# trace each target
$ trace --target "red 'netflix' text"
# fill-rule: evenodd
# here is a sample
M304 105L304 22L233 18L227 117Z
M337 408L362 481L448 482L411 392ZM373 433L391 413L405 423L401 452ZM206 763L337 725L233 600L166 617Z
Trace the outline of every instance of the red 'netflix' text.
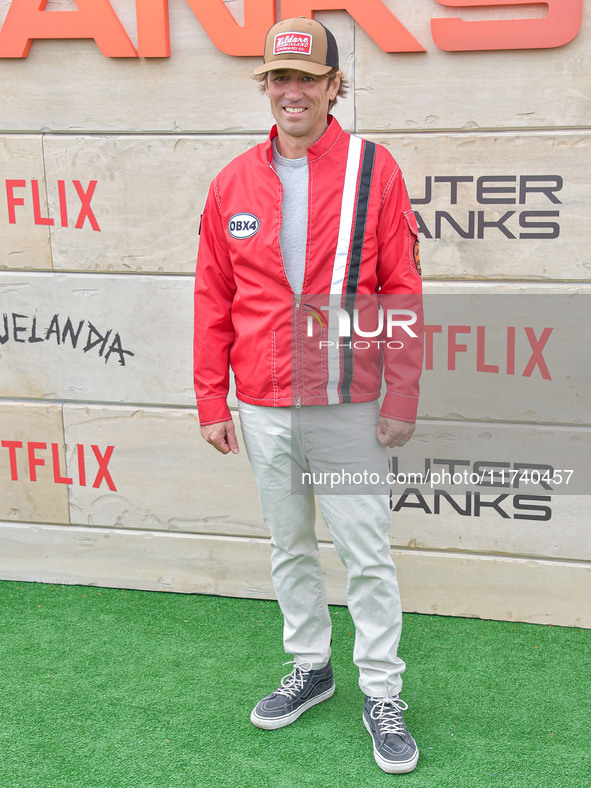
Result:
M35 483L47 477L52 471L54 483L59 484L86 486L92 481L92 487L99 489L104 483L112 492L117 490L108 466L114 451L115 446L107 446L104 451L94 444L90 445L91 455L83 444L77 444L70 466L67 470L62 456L63 448L60 444L37 441L28 441L25 445L22 441L12 440L2 440L0 446L8 452L11 480L16 482L28 480Z
M34 225L54 226L58 217L44 216L41 207L41 198L39 181L34 179L29 182L23 179L9 179L5 180L8 218L10 224L16 224L20 212L17 210L32 204ZM75 229L82 229L87 220L93 230L99 233L101 229L90 204L97 185L97 180L91 180L86 189L78 179L71 182L77 195L75 207L68 200L66 185L66 181L59 179L57 183L59 218L59 226L64 227L69 227L72 208L79 211L74 225Z

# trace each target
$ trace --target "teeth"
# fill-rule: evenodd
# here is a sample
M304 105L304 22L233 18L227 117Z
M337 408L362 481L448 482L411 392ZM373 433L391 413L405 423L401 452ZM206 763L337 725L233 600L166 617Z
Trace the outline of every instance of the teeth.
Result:
M285 111L289 113L301 113L306 110L304 109L306 108L285 107L284 106Z

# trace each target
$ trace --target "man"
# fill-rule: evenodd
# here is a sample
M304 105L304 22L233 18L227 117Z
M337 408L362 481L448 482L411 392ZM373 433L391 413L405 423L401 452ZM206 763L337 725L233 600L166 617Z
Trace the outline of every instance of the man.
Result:
M294 658L294 668L277 690L256 704L250 720L261 729L276 729L294 722L305 710L331 697L335 688L331 663L331 630L314 529L314 489L302 481L340 468L345 482L336 493L322 485L315 490L337 552L347 569L347 600L356 628L354 657L365 698L363 722L372 736L376 763L386 772L411 772L418 760L418 749L403 720L404 702L399 698L405 664L397 655L402 616L395 569L391 559L388 532L391 521L388 497L379 486L387 462L386 447L403 447L414 431L422 353L417 333L404 322L419 326L417 302L421 289L416 223L398 166L385 149L344 132L329 111L344 88L334 36L317 21L302 17L279 22L267 33L263 65L254 70L268 98L276 123L267 141L235 159L213 180L204 209L196 276L195 382L202 436L222 453L239 452L238 443L227 401L230 365L235 375L240 418L247 451L258 485L263 516L271 532L272 577L284 620L284 647ZM380 329L360 328L361 313L378 316L377 298L387 307L389 298L402 299L403 310L388 310L388 326L401 328L405 340L346 341L348 316L355 320L355 337L375 337ZM372 479L371 489L357 490L345 480L364 473ZM380 413L379 402L384 361L387 390ZM403 355L387 349L411 345ZM390 319L397 311L403 320Z

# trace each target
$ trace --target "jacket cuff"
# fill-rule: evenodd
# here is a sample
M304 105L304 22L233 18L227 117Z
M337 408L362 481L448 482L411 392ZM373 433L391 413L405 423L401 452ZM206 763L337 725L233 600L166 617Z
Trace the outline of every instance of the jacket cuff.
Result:
M418 408L418 397L404 395L393 392L387 392L384 399L380 412L380 416L386 418L413 423L416 421Z
M232 418L225 396L219 397L197 400L197 405L200 424L202 426L231 420Z

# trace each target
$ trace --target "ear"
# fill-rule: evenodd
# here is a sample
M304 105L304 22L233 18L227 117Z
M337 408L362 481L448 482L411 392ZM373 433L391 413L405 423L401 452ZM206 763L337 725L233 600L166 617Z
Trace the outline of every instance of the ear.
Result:
M330 100L335 99L338 93L340 87L342 72L338 71L333 80L330 86L329 95Z

